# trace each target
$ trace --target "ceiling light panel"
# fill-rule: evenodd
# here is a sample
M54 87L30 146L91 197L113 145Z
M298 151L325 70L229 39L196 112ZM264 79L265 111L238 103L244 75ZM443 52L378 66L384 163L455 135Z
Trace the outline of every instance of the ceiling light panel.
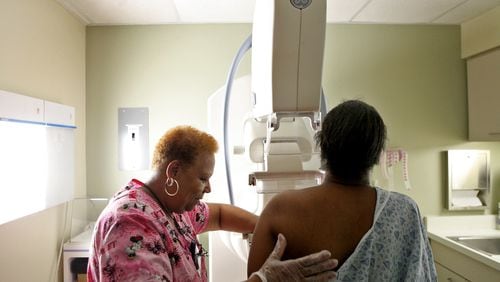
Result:
M180 22L185 23L253 23L253 13L255 4L255 0L174 0L179 16Z
M427 23L457 6L468 0L372 0L366 6L356 17L353 21L358 22L369 22L398 23L406 24L415 23Z

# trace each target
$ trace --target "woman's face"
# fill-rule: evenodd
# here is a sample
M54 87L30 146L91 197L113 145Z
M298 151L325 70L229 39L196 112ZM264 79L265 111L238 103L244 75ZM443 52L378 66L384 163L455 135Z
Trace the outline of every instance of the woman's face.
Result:
M201 155L189 166L183 166L179 171L178 177L175 177L179 184L179 190L180 210L183 211L191 211L195 206L203 197L204 193L209 193L211 189L209 180L213 173L215 162L214 154L206 153Z

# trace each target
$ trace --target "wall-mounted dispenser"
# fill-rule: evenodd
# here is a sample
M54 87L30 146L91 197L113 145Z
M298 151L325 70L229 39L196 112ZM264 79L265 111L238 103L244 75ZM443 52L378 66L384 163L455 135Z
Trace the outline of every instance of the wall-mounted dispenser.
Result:
M490 152L487 150L448 150L448 210L478 210L487 208L490 196Z
M119 108L118 113L118 125L119 157L119 169L127 171L140 170L145 170L149 169L149 112L148 108Z

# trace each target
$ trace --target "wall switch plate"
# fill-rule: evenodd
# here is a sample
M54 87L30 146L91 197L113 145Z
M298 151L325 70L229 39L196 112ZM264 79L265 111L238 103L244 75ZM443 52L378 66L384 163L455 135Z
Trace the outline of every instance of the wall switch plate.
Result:
M118 108L118 117L119 169L125 171L148 170L150 166L149 149L149 109L144 107L139 108Z

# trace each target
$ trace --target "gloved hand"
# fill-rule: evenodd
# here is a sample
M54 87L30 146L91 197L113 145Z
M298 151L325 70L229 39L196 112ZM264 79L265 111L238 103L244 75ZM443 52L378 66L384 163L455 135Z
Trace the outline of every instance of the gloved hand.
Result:
M274 249L268 258L257 272L252 273L250 277L257 275L263 282L286 281L333 281L337 274L332 270L337 266L338 261L330 258L330 252L325 250L305 256L300 258L280 261L286 247L286 238L280 233Z

